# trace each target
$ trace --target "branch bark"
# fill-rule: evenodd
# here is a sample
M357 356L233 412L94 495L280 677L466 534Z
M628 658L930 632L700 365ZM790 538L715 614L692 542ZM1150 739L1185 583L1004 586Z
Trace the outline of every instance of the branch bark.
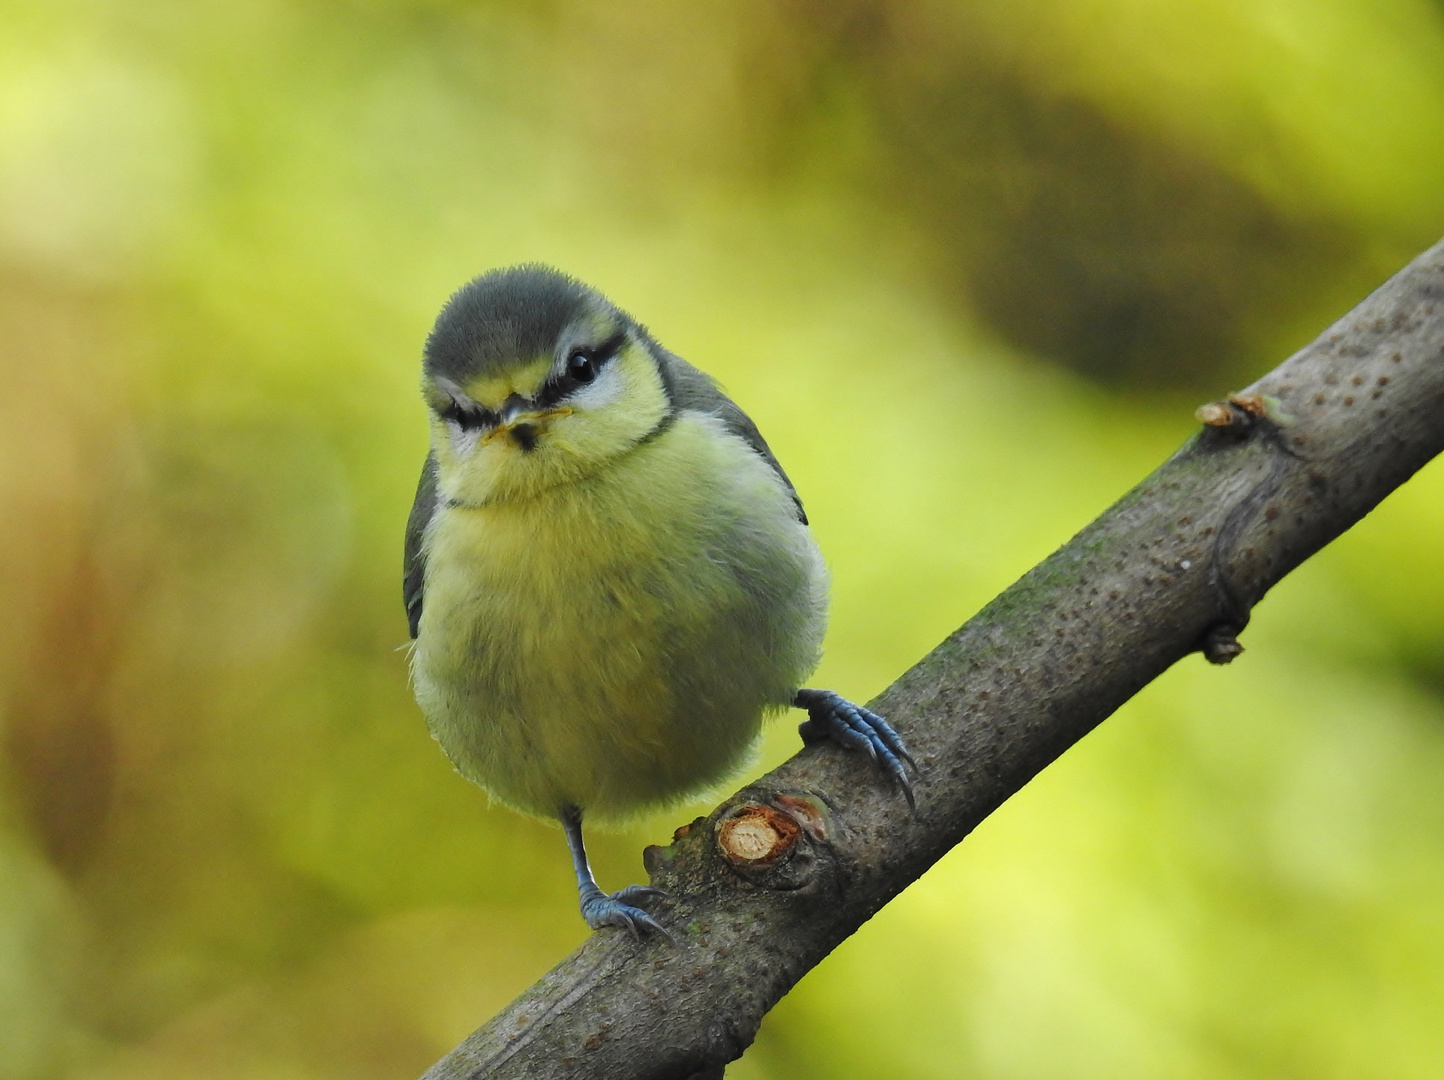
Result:
M660 911L677 942L635 941L621 931L600 932L425 1074L427 1080L496 1077L667 1079L716 1076L752 1042L764 1014L812 967L1045 767L1177 659L1199 650L1216 663L1231 660L1251 608L1275 582L1362 517L1444 447L1444 247L1441 240L1311 344L1242 393L1199 410L1204 429L1119 502L980 612L870 704L904 734L921 767L914 815L860 755L813 745L681 830L669 848L649 847L643 857L653 882L675 898Z

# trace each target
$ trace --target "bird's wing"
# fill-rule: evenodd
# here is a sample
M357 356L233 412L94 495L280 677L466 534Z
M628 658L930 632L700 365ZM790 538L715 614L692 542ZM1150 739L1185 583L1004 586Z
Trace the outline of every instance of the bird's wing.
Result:
M796 505L799 520L806 525L808 521L802 502L790 480L758 429L745 412L730 399L710 376L676 355L660 348L672 398L677 407L707 413L721 420L729 432L741 438L769 464L783 482Z
M421 473L413 506L408 519L405 537L403 579L403 595L411 638L417 638L423 605L425 566L423 539L425 531L435 511L438 502L437 465L434 454L428 454Z

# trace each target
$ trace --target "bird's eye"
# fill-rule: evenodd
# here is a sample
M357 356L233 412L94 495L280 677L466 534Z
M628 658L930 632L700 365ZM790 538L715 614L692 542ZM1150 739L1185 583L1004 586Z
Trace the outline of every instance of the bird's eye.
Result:
M581 383L590 383L596 378L596 364L590 355L585 352L575 352L568 361L568 373L572 378Z

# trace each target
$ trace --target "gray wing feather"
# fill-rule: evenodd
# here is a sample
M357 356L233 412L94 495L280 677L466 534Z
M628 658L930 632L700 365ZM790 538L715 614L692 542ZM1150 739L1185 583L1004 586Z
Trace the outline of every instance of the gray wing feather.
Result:
M770 465L786 486L796 505L799 520L804 524L809 523L801 500L787 475L756 426L740 407L735 404L709 375L674 354L658 347L664 373L673 402L677 407L711 414L721 420L729 432L741 438Z
M423 549L423 539L425 531L433 516L438 502L437 465L434 454L429 454L423 466L412 509L408 519L405 538L403 578L403 595L411 638L417 638L423 605L425 569L425 555Z

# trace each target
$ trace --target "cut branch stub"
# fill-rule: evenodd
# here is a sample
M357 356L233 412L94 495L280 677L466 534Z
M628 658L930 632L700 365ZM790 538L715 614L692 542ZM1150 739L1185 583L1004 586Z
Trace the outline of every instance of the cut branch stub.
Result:
M762 871L770 869L792 852L801 833L799 824L786 813L764 804L746 803L731 810L717 826L718 847L733 869L745 878L756 881Z
M717 848L729 868L745 881L761 888L805 894L837 890L832 879L837 863L836 852L829 846L825 804L818 797L798 793L774 792L769 802L750 801L732 806L716 821Z

